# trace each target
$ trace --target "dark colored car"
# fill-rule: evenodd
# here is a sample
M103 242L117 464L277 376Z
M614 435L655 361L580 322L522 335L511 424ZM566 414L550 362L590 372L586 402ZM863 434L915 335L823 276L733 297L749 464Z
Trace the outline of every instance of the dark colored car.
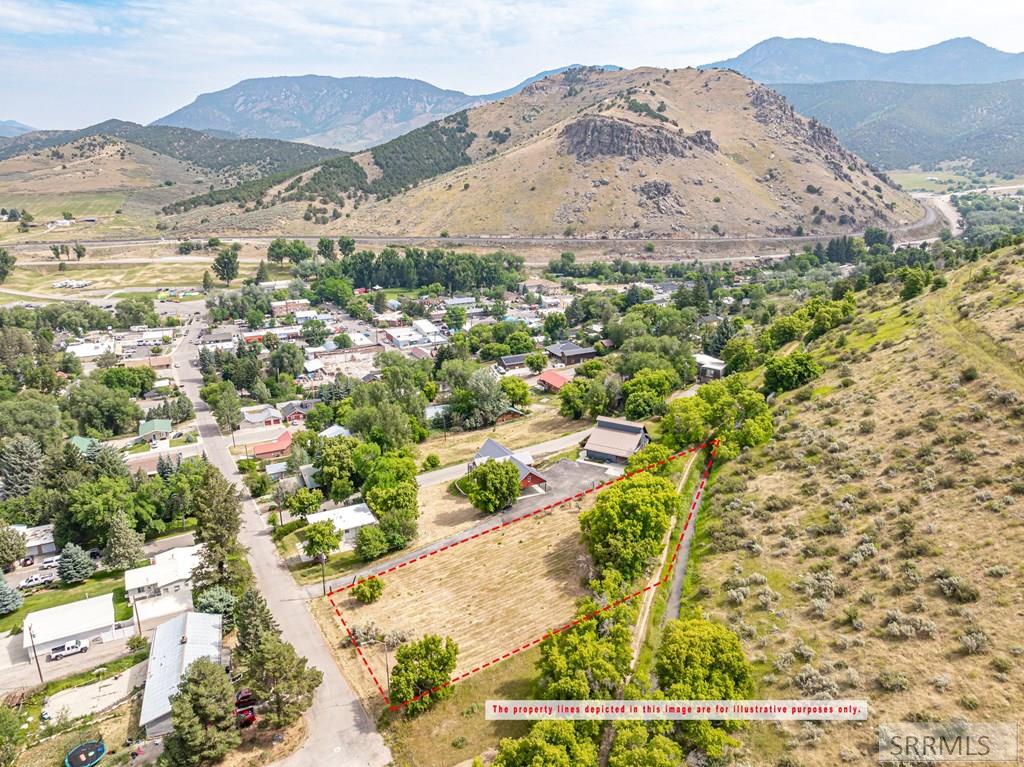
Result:
M236 698L235 705L236 709L250 708L256 705L257 700L253 692L247 688L243 688L236 693Z

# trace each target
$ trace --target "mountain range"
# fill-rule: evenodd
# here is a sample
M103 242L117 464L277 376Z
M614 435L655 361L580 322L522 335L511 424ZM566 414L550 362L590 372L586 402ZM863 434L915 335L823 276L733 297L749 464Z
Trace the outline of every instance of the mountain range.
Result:
M0 120L0 138L11 138L34 130L34 128L14 120Z
M307 169L185 199L164 208L168 229L185 231L217 219L237 231L262 232L314 221L326 235L350 231L380 235L505 234L643 238L665 236L714 238L856 231L872 225L894 226L916 220L920 214L916 204L842 145L822 123L800 117L779 94L734 72L644 68L614 71L597 68L574 68L532 83L513 96L465 110L362 152L330 158Z
M803 84L778 84L771 86L785 96L799 113L817 118L834 130L845 145L865 159L883 168L907 168L914 164L930 169L942 163L969 161L976 172L1024 173L1024 79L1003 82L973 85L932 85L861 81Z
M260 137L302 142L348 150L357 150L383 143L433 121L467 108L506 97L547 76L560 73L573 67L563 67L537 74L506 90L484 95L470 95L460 91L443 89L421 80L396 77L333 77L313 75L248 79L220 91L201 95L192 103L158 120L152 124L228 133L240 137Z
M1024 53L1008 53L990 47L972 38L954 38L921 49L884 53L852 45L833 43L811 38L791 38L773 37L760 42L736 57L708 64L708 68L733 69L757 81L765 83L806 83L859 80L931 84L968 84L987 83L1024 78Z

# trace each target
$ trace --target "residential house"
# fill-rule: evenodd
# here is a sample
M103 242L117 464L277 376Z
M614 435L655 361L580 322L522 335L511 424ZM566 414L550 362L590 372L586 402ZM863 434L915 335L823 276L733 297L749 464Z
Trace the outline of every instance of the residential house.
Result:
M305 299L288 299L279 301L272 301L271 306L272 316L276 318L281 317L298 312L308 310L310 306L309 300Z
M173 731L171 701L188 667L199 658L206 658L225 666L222 644L223 616L215 613L200 613L188 611L159 625L154 633L148 660L146 682L141 705L139 723L145 730L148 739L166 735Z
M706 354L698 353L693 355L697 366L698 374L697 379L701 382L718 379L724 376L726 363L722 360Z
M545 370L538 376L537 385L550 393L558 393L570 381L567 377L554 370Z
M337 424L333 424L320 432L317 435L323 438L332 438L342 436L348 437L352 435L349 429Z
M281 457L289 452L292 442L292 435L290 431L285 430L279 437L272 441L252 445L252 457L258 460L264 460Z
M390 328L384 331L385 338L396 347L400 349L416 345L426 344L427 340L423 335L413 328L408 326L404 327L396 327Z
M650 438L644 424L616 418L598 417L597 422L584 447L584 455L591 460L624 463L635 453L649 443Z
M597 356L597 351L592 347L584 347L572 341L564 341L544 347L551 358L560 362L565 365L574 365Z
M468 470L471 471L489 461L509 461L518 469L521 491L531 487L536 487L544 491L547 487L547 481L541 472L532 466L533 460L532 456L526 451L514 452L492 439L488 438L477 452L473 459L468 465Z
M202 544L179 547L160 552L150 558L150 564L142 567L130 569L124 572L125 594L129 602L184 591L191 591L191 581L193 572L200 562Z
M521 294L534 293L543 296L552 294L559 291L561 288L560 284L551 280L540 278L535 279L529 279L519 283L518 289Z
M282 415L289 424L299 424L305 421L306 416L319 401L316 399L305 399L280 403L279 408Z
M153 419L140 422L138 429L138 438L152 442L156 442L168 439L173 429L170 419Z
M264 470L269 478L276 483L288 474L288 461L265 464Z
M528 355L524 353L519 354L513 354L501 356L498 361L500 366L507 371L520 369L526 366L525 360Z
M342 540L340 548L344 550L354 548L359 530L364 527L377 524L377 520L365 502L348 506L337 506L321 510L307 516L307 523L312 524L317 522L328 521L332 522Z
M62 605L29 613L25 616L22 626L22 645L31 660L38 655L44 658L52 648L73 640L79 640L87 644L97 641L111 641L117 631L112 592L102 595L71 602Z
M284 417L280 410L270 405L264 404L241 408L242 419L241 428L255 428L279 425L284 422Z
M98 439L75 435L69 439L70 444L77 448L81 454L86 455L91 450L94 445L99 445L100 443Z
M58 553L58 549L55 543L54 534L54 526L53 523L29 527L24 525L16 524L11 525L12 529L20 533L25 541L26 556L43 557Z

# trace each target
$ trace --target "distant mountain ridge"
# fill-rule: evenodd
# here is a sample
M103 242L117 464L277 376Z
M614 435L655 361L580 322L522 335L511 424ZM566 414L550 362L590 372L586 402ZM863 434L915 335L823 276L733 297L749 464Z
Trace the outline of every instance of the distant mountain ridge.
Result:
M34 128L14 120L0 120L0 137L5 138L11 138L35 130Z
M144 126L130 122L113 119L78 130L36 131L21 134L0 144L0 159L43 150L95 136L106 136L127 141L178 160L241 180L258 177L300 167L307 167L318 162L339 155L338 151L304 144L264 139L223 139L205 132L169 126Z
M816 118L830 127L849 148L870 162L883 168L903 168L915 165L931 168L944 161L970 160L977 171L1024 173L1024 79L1005 82L973 85L927 85L861 81L808 84L779 84L771 86L786 98L798 112Z
M706 68L733 69L757 81L765 83L815 83L835 81L862 80L925 84L966 84L989 83L1024 78L1024 53L1010 53L998 50L969 37L950 39L928 47L891 53L884 53L857 46L827 42L813 38L791 38L773 37L760 42L736 57L708 64Z
M157 120L153 124L229 133L240 137L288 140L354 151L381 144L453 113L514 94L544 77L561 73L579 64L540 73L508 89L491 94L473 95L454 90L443 89L421 80L397 77L336 77L312 75L247 79L223 90L200 95L193 103ZM605 66L600 69L610 70L618 67Z

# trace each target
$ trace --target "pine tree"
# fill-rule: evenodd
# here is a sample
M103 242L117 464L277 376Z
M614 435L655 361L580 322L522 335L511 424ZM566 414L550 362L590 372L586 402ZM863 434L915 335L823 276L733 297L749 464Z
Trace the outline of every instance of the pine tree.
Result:
M295 722L312 704L315 691L322 682L323 674L319 669L307 666L308 662L306 658L298 655L292 645L274 636L268 636L263 638L257 650L249 659L245 676L255 695L268 704L264 717L270 726L280 728Z
M208 293L212 290L213 286L213 280L208 270L204 270L202 281L202 289L204 293Z
M1 521L0 522L0 565L6 566L11 564L24 557L26 552L24 536L12 527Z
M27 495L31 488L39 482L43 474L45 455L37 442L29 436L18 435L7 441L0 451L0 497L5 499Z
M197 594L195 598L195 608L197 612L204 613L220 614L223 618L223 630L228 633L233 628L234 610L237 601L235 596L227 589L222 586L213 586Z
M165 455L161 454L158 458L156 466L156 472L165 482L174 472L174 465Z
M115 478L129 478L131 474L125 463L122 455L117 449L110 445L96 443L90 448L87 457L89 463L96 478L106 477Z
M236 605L234 615L237 631L238 643L235 653L244 663L257 651L264 638L279 636L280 630L263 596L257 590L249 588L243 595Z
M19 609L23 602L23 596L21 592L10 585L5 581L0 580L0 615L5 615L13 612Z
M236 488L211 464L207 469L203 483L197 490L194 509L197 522L195 534L195 542L204 544L199 563L194 575L194 582L199 588L217 585L233 586L233 575L229 566L230 560L240 552L237 538L241 524L241 508Z
M87 579L95 571L95 566L86 552L80 547L73 543L68 543L64 548L60 556L57 569L59 577L64 584L71 584L81 582Z
M165 740L164 757L172 767L194 767L219 761L240 743L240 735L235 723L234 708L235 698L233 686L224 668L204 656L190 664L179 685L178 691L171 699L171 712L173 731Z
M134 567L137 562L145 557L143 546L144 536L133 528L125 513L121 512L114 516L110 524L107 535L107 544L104 551L103 558L104 564L108 567L115 570L122 570Z
M269 269L264 260L261 259L258 266L255 277L255 283L268 282L270 279Z

